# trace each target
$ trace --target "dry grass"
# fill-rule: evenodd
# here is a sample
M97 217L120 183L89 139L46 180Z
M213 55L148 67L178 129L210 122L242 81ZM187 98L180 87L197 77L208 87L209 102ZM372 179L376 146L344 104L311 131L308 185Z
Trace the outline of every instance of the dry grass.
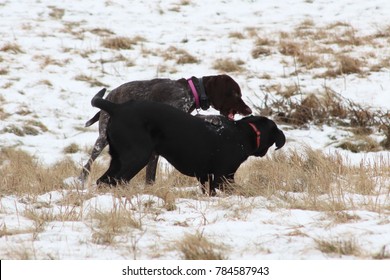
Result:
M201 233L197 232L196 234L188 234L184 236L182 240L178 241L175 247L178 248L182 255L182 259L187 260L223 260L227 259L221 251L223 247L215 244L210 241Z
M215 60L212 66L214 69L219 71L227 73L232 72L242 72L246 69L243 67L244 63L245 62L239 59L233 60L229 58L226 59L219 59Z
M381 150L382 150L381 145L377 141L370 137L365 135L361 135L363 136L355 136L353 139L349 140L343 140L343 142L338 145L337 146L337 147L350 151L354 153L367 152L377 152Z
M291 56L297 56L301 54L305 48L306 47L299 42L298 42L290 40L281 40L279 46L279 50L281 54Z
M92 28L87 31L91 32L93 34L103 37L105 37L110 36L115 34L114 32L106 28Z
M8 69L4 68L0 68L0 75L7 75L9 73Z
M47 127L45 125L38 121L34 120L28 120L19 125L10 125L1 130L2 133L11 133L21 137L23 136L30 135L35 136L48 131Z
M315 241L319 250L324 253L329 254L345 255L360 256L361 254L361 250L358 245L355 239L345 240L338 240L340 239L333 240L327 241L329 240L322 240L317 239L313 240Z
M14 54L23 53L23 52L19 44L15 43L11 43L9 42L4 44L0 47L0 51L5 52L13 53Z
M386 180L386 174L389 169L389 163L382 159L371 165L364 163L358 166L350 166L345 163L345 159L339 155L326 155L318 151L307 148L301 152L296 151L276 152L265 160L255 160L249 164L244 164L238 171L236 178L237 183L231 189L231 193L244 196L279 197L286 207L335 212L358 207L355 203L345 198L346 193L369 195L376 197L389 194L390 190ZM377 205L369 199L367 204L358 205L376 211L384 211L384 205Z
M304 125L312 122L315 124L319 124L330 123L336 119L344 120L348 115L347 106L340 102L340 97L333 92L326 89L324 94L309 94L305 95L299 100L290 98L300 93L300 89L298 85L291 85L284 88L278 87L274 88L281 97L281 99L269 100L267 96L267 102L263 108L259 109L261 114L265 113L275 115L279 122L286 123L290 125L304 126Z
M67 60L62 61L51 57L47 55L35 55L34 57L33 55L33 60L36 61L40 62L40 66L42 70L43 69L51 65L63 67L64 66L68 63L69 63L69 59Z
M271 55L271 50L269 48L261 46L255 46L253 49L251 54L254 59L264 56L268 56Z
M293 32L280 32L278 42L259 37L257 33L252 37L255 39L252 51L252 57L257 58L269 55L278 52L286 57L281 59L286 66L298 68L297 70L310 74L315 78L333 78L343 75L348 75L352 74L365 75L370 71L380 71L388 66L388 60L382 58L381 51L386 47L389 36L388 27L381 28L375 33L367 35L360 35L360 32L348 23L342 22L336 22L323 26L318 26L310 19L306 19L296 26ZM367 52L367 46L372 47L375 51ZM320 75L317 71L309 72L307 71L321 69L322 73ZM275 35L272 37L276 38L279 36ZM327 71L323 72L324 67Z
M390 255L387 251L386 253L386 245L384 245L380 251L380 252L377 253L372 256L374 258L372 259L381 260L386 259L390 259Z
M145 42L147 40L143 37L141 36L135 36L131 38L127 37L116 36L112 37L106 38L102 40L102 46L106 48L118 50L123 49L132 49L134 45L136 45L141 42Z
M56 20L61 20L65 14L65 10L60 8L58 8L54 6L50 6L48 7L52 10L51 11L49 14L50 17Z
M10 194L19 195L25 194L34 195L42 194L62 187L64 178L76 175L78 171L78 167L70 160L66 159L52 166L48 167L44 166L28 153L21 150L10 148L2 148L0 155L0 162L3 164L0 166L1 174L5 174L0 179L0 191L2 195Z
M320 75L316 75L315 77L321 77L323 78L328 77L332 77L332 78L336 77L340 75L351 74L362 74L363 72L362 67L363 63L358 59L345 55L338 55L334 56L336 57L337 64L336 68L330 69L329 69L324 73Z
M84 74L80 74L74 77L75 80L89 83L91 87L108 87L108 85L91 76L89 76Z
M350 166L346 164L346 159L338 155L326 155L318 151L307 148L302 151L291 150L275 152L265 158L258 160L252 160L242 165L236 175L236 183L227 185L222 195L238 195L244 197L264 196L269 198L276 197L285 203L285 207L336 212L354 208L358 206L344 197L346 193L353 194L369 195L373 197L390 193L390 188L386 181L386 175L390 170L389 164L386 159L380 158L373 163L363 163L358 166ZM3 176L0 180L0 190L2 194L28 195L33 196L64 188L63 179L72 176L77 176L79 172L79 167L69 160L64 160L52 166L48 167L42 165L30 155L17 149L7 148L1 150L0 160L3 164L0 167ZM157 174L156 184L151 187L143 187L145 176L144 170L139 174L127 185L113 189L101 189L97 192L111 192L119 199L125 197L129 198L143 194L161 198L163 204L156 207L152 205L148 206L149 212L160 211L161 207L169 211L176 210L176 200L180 198L205 199L199 190L185 188L198 184L195 179L180 174L176 171L170 172L160 169ZM92 197L76 194L70 194L60 202L69 206L81 205L84 200ZM383 211L383 205L369 199L359 206L378 212ZM106 165L95 163L90 177L91 183L105 171Z
M0 180L0 192L4 195L15 195L20 197L27 206L19 215L29 219L34 223L31 227L20 231L10 230L3 225L0 229L0 236L6 236L25 233L30 234L33 240L38 240L41 233L54 221L88 221L92 232L91 239L93 243L108 246L116 246L131 241L129 249L136 259L139 251L138 242L143 233L145 218L160 221L162 212L177 210L177 200L184 198L211 202L214 207L225 210L225 218L235 220L245 220L257 206L256 197L265 197L270 204L262 207L311 210L324 212L333 224L357 222L361 218L349 210L364 209L386 214L389 209L386 200L381 202L380 196L390 197L390 187L387 179L390 171L389 159L381 158L373 162L363 162L357 166L348 165L348 161L340 155L326 155L321 152L308 148L301 150L280 150L262 159L250 160L241 166L236 175L236 184L227 185L225 191L212 200L197 191L187 191L184 187L197 185L195 179L180 174L176 171L158 170L157 183L151 187L144 187L145 171L140 172L130 183L116 188L92 190L88 192L78 192L79 186L75 185L73 190L65 192L62 199L54 201L44 201L37 199L39 195L64 188L63 179L72 176L77 176L80 168L68 159L48 167L42 165L30 155L17 149L7 148L0 151L0 173L5 174ZM185 236L169 246L169 251L178 250L185 260L226 259L226 247L212 242L201 233L197 232ZM316 247L324 254L362 256L362 252L355 240L334 240L314 239ZM108 192L112 194L112 205L109 211L91 207L86 213L82 210L93 197ZM91 181L95 180L107 168L106 164L95 163L92 168ZM384 249L371 257L378 259L385 259L389 256ZM367 197L354 201L350 194L359 194ZM298 230L290 233L294 235L305 235ZM32 254L25 254L20 258L32 258ZM56 206L61 206L61 212L55 211ZM205 217L205 213L198 209L199 213ZM179 226L187 227L186 221ZM205 224L213 222L205 219Z
M80 151L80 149L79 145L75 143L72 143L70 144L63 149L64 153L68 154L72 154L76 153Z
M135 218L133 211L127 209L121 205L114 205L112 211L106 212L96 211L90 214L92 220L94 221L92 238L93 242L97 244L108 245L113 245L115 242L115 237L125 233L131 228L140 229L141 225L140 221Z
M243 33L239 32L235 31L237 32L230 32L228 36L229 36L229 38L239 39L240 40L245 39L245 35Z
M303 93L299 84L287 85L283 87L279 84L272 84L266 87L263 87L263 91L267 92L263 99L263 104L258 107L254 106L260 115L273 116L279 123L283 123L297 127L306 127L309 125L315 125L320 126L324 125L337 126L353 133L349 139L345 139L337 145L339 147L354 152L375 152L390 148L390 129L388 123L389 112L360 105L349 99L345 98L328 87L324 87L322 92L310 93ZM381 133L385 138L381 141L377 140L370 135Z
M187 52L186 50L172 46L161 52L154 52L156 53L160 53L161 56L166 60L172 60L176 62L178 64L194 64L199 62L199 60L194 56Z

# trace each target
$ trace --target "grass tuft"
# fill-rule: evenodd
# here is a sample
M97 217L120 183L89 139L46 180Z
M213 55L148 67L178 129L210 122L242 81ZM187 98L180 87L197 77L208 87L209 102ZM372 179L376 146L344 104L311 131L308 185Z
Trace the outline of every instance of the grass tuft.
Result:
M246 69L243 67L244 63L245 62L239 59L234 60L227 58L229 59L218 59L214 61L213 66L214 69L219 71L228 73L231 72L242 72Z
M79 171L77 166L70 160L65 158L65 159L49 167L44 166L37 160L25 151L13 148L2 148L0 155L0 161L2 164L0 168L1 173L5 175L0 178L0 192L3 194L14 194L18 195L27 194L35 195L45 193L62 187L64 178L74 176Z
M221 252L221 246L215 244L210 241L202 234L198 232L199 233L193 234L186 234L182 240L178 241L177 246L182 254L182 258L186 260L223 260L227 259Z
M6 43L0 47L0 51L5 52L13 53L14 54L23 53L23 52L20 46L16 43Z
M116 37L111 37L103 39L102 42L102 46L106 48L118 50L123 49L132 49L134 45L138 44L138 43L146 41L144 37L140 36L136 36L131 38L127 37L115 36Z
M357 240L352 239L348 240L339 240L339 239L327 241L327 240L314 239L317 245L317 248L322 252L328 254L346 255L349 256L359 256L361 251L356 241Z

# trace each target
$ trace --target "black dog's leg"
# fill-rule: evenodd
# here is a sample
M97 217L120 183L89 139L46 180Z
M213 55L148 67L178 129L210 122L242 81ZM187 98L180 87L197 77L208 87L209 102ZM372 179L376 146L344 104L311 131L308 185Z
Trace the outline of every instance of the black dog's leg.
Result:
M144 150L136 150L133 149L124 153L119 156L120 160L120 169L114 176L117 181L129 182L139 171L146 166L150 158L152 153L152 149L148 150L142 149Z
M156 176L156 173L158 161L158 154L157 156L154 152L151 156L146 168L146 174L145 183L150 185L154 184Z
M214 188L215 183L214 180L214 176L215 175L211 174L204 177L197 177L198 180L201 184L201 189L203 194L207 194L210 196L214 196L216 195L215 186ZM208 182L208 187L207 185Z
M232 187L234 183L234 172L233 174L229 174L224 176L216 176L216 177L213 183L214 183L213 185L214 193L216 189L223 191L228 194L231 194L233 189Z
M97 185L103 183L111 185L115 185L118 183L114 178L116 173L118 173L121 168L121 163L118 156L114 150L112 148L110 151L111 156L111 160L110 165L108 169L97 181Z

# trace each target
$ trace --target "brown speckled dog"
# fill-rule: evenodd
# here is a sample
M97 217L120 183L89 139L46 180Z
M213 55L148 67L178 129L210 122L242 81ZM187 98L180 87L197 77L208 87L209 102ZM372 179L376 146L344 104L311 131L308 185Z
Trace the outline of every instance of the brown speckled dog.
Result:
M164 79L156 79L140 81L134 81L121 85L110 92L106 98L108 100L115 103L123 103L129 100L161 102L177 108L187 113L191 113L195 109L201 109L206 110L211 106L217 110L223 115L232 119L236 113L243 115L248 115L252 113L251 109L243 102L239 85L228 75L216 75L214 76L205 76L199 79L194 77L187 80L183 78L178 80ZM93 162L108 144L106 132L109 116L105 111L99 111L96 115L87 122L85 126L89 126L99 120L99 135L96 141L89 160L84 167L80 177L83 182L89 174ZM150 159L146 171L146 183L154 183L158 158L158 155L153 154Z

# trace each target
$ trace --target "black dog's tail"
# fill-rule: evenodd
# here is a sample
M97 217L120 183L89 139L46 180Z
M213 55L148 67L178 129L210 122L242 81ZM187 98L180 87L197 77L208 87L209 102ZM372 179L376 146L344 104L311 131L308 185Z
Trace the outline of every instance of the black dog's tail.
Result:
M96 107L106 112L110 115L112 115L113 114L115 110L116 104L109 101L105 99L103 99L104 93L105 95L106 89L104 88L98 92L92 99L91 101L91 105L94 107Z
M281 148L285 145L286 139L286 138L283 132L279 129L277 129L277 133L275 137L275 144L277 148L275 149L277 150Z

